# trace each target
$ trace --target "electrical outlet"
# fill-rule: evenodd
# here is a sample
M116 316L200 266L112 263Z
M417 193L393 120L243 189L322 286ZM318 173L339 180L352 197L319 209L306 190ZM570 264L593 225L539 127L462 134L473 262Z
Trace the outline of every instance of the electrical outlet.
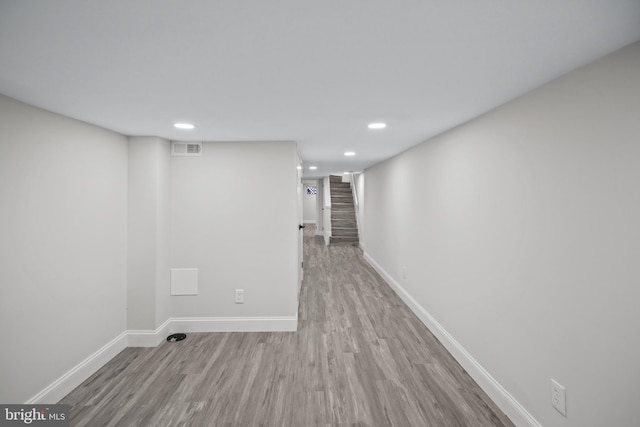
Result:
M235 303L238 304L243 304L244 302L244 290L242 289L236 289L235 294Z
M551 398L552 406L559 412L566 417L566 392L564 387L555 381L556 380L551 379Z

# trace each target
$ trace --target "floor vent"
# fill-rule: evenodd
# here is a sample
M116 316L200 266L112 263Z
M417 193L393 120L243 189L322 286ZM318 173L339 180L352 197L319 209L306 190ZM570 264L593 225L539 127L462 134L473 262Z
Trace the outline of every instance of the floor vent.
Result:
M202 152L202 142L172 142L171 148L172 146L171 152L173 156L200 156Z

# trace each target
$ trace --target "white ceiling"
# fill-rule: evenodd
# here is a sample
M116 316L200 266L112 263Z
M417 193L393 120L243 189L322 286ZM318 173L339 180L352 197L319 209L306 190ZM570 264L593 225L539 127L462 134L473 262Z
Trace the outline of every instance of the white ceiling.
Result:
M214 141L267 140L297 140L308 178L349 170L361 170L481 114L552 79L640 39L640 0L312 0L230 0L108 0L0 0L0 92L21 101L129 135L155 135L173 140ZM191 121L198 127L192 131L178 131L171 126L175 121ZM380 131L368 130L366 124L372 121L385 121L389 127ZM348 159L342 154L350 149L358 154ZM310 172L309 165L317 165L319 170Z

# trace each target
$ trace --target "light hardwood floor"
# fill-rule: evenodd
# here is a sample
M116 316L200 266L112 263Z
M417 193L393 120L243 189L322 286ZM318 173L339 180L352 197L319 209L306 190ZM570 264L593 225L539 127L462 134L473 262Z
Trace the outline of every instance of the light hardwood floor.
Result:
M322 239L314 236L312 226L305 230L305 279L301 294L298 331L289 333L211 333L189 334L186 340L176 343L164 343L155 348L127 348L61 401L71 405L72 426L285 426L298 427L324 425L389 426L509 426L513 425L388 286L364 260L358 248L347 246L325 246Z

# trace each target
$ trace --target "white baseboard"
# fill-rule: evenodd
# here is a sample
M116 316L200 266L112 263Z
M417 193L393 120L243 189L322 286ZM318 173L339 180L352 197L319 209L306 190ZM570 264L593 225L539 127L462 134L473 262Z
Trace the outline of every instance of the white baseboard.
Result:
M258 332L288 332L297 330L297 316L292 316L288 317L215 317L193 318L171 318L171 327L173 332Z
M115 338L52 383L25 403L26 405L37 404L55 404L97 371L119 353L127 347L127 332L123 332Z
M461 346L427 310L423 307L366 252L363 258L375 269L416 315L429 329L476 382L516 426L529 427L543 427L496 379L495 379Z
M148 330L127 330L128 342L128 347L155 347L163 341L169 333L171 322L170 318L154 331Z
M26 402L24 404L55 404L92 375L123 350L128 347L155 347L162 343L170 333L179 332L288 332L297 330L297 316L289 316L285 317L236 317L180 318L170 318L155 330L129 330L122 333Z
M198 317L170 318L155 330L128 330L128 347L155 347L164 341L169 334L176 333L233 332L284 332L297 330L297 316L289 317Z
M315 225L316 224L316 220L304 220L303 223L306 224L311 224Z

